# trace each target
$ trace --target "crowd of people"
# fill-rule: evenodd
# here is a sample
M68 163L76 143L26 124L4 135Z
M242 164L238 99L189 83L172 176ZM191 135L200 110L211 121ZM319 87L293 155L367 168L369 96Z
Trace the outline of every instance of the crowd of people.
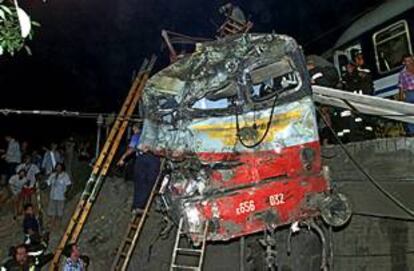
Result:
M22 205L30 203L37 207L42 203L38 201L36 194L41 188L50 187L50 192L48 212L51 216L61 216L61 210L63 205L60 201L64 201L64 195L71 183L72 169L73 163L75 159L88 160L92 158L90 150L85 150L89 144L76 144L75 140L71 137L59 144L55 143L51 143L49 147L44 147L40 150L35 149L31 149L29 143L25 141L21 143L12 136L5 136L6 147L0 150L2 154L0 162L0 186L9 190L12 194L14 205L14 220L22 214Z
M52 259L53 255L46 252L49 237L49 233L60 227L64 211L66 195L73 182L72 177L73 163L75 159L89 161L92 157L88 142L77 144L72 136L59 144L51 143L49 147L44 147L40 150L31 148L28 142L20 142L12 136L4 136L5 142L5 148L0 150L1 154L0 167L0 187L2 191L7 191L11 196L13 207L13 218L17 223L22 222L22 239L20 244L10 249L10 258L3 263L2 270L38 270ZM85 270L85 262L79 258L80 254L76 244L70 244L70 248L66 249L67 259L64 270L72 270L77 271ZM40 191L50 188L47 207L48 223L44 223L42 201Z
M20 142L12 136L5 136L6 147L0 150L2 154L0 162L0 189L9 191L12 198L14 219L18 224L22 219L22 235L23 243L10 249L10 258L2 264L3 270L27 270L24 268L30 267L34 270L39 270L53 258L52 254L46 254L49 234L60 228L64 212L66 196L74 181L72 172L74 159L89 162L92 158L91 151L87 143L77 144L72 137L59 144L51 143L49 147L44 147L40 150L31 149L27 142ZM144 211L145 205L153 185L159 172L160 164L159 158L149 153L143 153L138 150L141 128L138 124L133 124L132 129L133 133L126 151L120 158L117 165L121 167L125 165L127 160L133 160L133 171L134 193L132 211L133 215L141 215ZM76 244L70 244L64 249L63 254L66 258L63 270L68 271L84 271L89 262L88 257L80 255L79 249ZM47 207L44 212L48 215L48 223L44 223L43 216L42 200L39 198L40 192L49 189L48 194Z

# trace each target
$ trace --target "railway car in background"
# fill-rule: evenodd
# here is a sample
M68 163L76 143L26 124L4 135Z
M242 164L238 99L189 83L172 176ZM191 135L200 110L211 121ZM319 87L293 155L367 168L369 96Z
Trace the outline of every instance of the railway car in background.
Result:
M397 94L399 90L398 83L398 75L402 68L402 56L413 53L412 47L414 31L414 0L393 0L388 1L362 16L351 25L342 35L331 50L323 55L328 58L333 58L333 61L341 76L346 72L346 66L348 62L353 60L356 54L362 53L366 66L370 69L374 83L374 95L384 97L389 97Z

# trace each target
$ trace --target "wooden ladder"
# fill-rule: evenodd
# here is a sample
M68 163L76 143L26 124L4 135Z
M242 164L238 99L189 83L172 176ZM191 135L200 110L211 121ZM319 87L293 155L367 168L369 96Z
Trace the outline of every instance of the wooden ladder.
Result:
M126 271L128 267L133 252L135 248L147 217L151 207L153 201L157 192L158 185L160 182L165 161L166 160L162 159L159 174L153 188L142 215L137 214L133 216L128 226L127 231L118 250L112 265L111 270L116 271Z
M49 267L49 271L55 271L59 269L62 252L66 245L77 242L95 201L103 184L104 180L121 141L130 119L141 96L142 92L149 77L150 72L155 64L156 57L152 56L150 60L145 59L136 78L133 83L115 122L97 159L94 164L92 172L87 182L84 190L73 214L54 254L54 257Z

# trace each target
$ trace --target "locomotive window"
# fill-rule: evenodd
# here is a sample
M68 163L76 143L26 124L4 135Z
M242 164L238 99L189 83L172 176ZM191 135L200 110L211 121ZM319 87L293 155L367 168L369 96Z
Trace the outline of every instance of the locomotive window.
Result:
M210 110L225 109L229 107L231 98L237 95L237 89L234 83L232 81L226 85L220 88L209 91L206 96L196 101L192 106L193 109Z
M221 99L217 100L211 100L205 97L193 104L192 108L195 109L209 110L222 109L228 108L228 107L230 104L229 100L226 98Z
M284 96L296 91L300 88L301 81L298 72L291 72L274 78L272 78L259 83L253 85L250 92L250 96L253 102L260 102L265 101L274 97L277 95L279 96Z
M300 76L298 72L294 70L288 60L283 60L272 64L258 69L256 69L251 72L252 86L250 90L250 96L253 102L260 102L265 101L272 98L276 95L281 96L287 95L299 89L301 84Z
M373 35L373 39L376 59L377 69L379 73L385 73L394 70L398 68L402 65L401 60L404 55L412 52L407 22L405 21L400 21L378 32Z

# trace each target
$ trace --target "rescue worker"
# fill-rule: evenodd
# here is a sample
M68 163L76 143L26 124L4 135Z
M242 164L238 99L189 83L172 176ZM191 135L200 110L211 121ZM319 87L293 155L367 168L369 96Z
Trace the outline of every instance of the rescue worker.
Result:
M29 245L31 241L31 237L36 234L40 234L40 224L34 213L33 206L32 204L25 204L24 208L23 231L25 235L25 243Z
M1 268L1 271L31 271L35 270L33 265L29 260L28 254L27 253L27 249L26 245L22 244L15 247L11 248L10 253L12 258L7 261L6 262Z
M48 263L53 257L52 253L47 255L40 254L36 257L30 255L27 245L22 244L11 248L10 253L11 259L7 260L4 265L0 269L2 271L40 271L42 267Z
M338 136L345 142L353 141L355 138L355 132L365 128L357 127L360 122L362 122L362 119L356 116L349 110L340 110L338 113ZM345 91L362 94L361 85L362 81L357 65L353 62L349 62L346 66L346 72L342 79L343 84L343 88Z
M330 64L326 61L326 65L322 66L318 66L315 59L316 58L321 58L317 56L309 56L306 60L307 67L309 74L311 78L311 84L316 85L334 88L338 85L339 77L334 67L327 64ZM332 135L333 124L331 116L334 114L332 108L321 106L320 109L320 114L318 119L319 135L320 133L321 143L324 145L331 143L335 141Z
M23 223L23 229L25 236L24 245L25 243L29 256L33 257L35 264L42 262L47 262L54 256L51 254L45 254L46 250L48 246L49 238L49 233L45 233L41 234L41 225L39 221L35 215L33 211L33 205L29 204L25 206L25 215Z
M354 57L354 60L359 78L358 84L356 86L356 91L365 95L374 95L374 88L371 70L366 66L364 58L362 52L358 52ZM365 117L363 118L356 116L355 119L356 126L353 132L353 138L357 140L371 139L375 137L374 129L376 125L375 122L376 122L374 117Z
M308 57L306 63L309 74L311 78L311 84L313 85L317 85L334 88L336 87L339 81L339 77L336 70L333 66L318 66L314 58L314 57L309 56L311 57Z
M134 192L132 209L132 213L135 215L143 213L148 198L152 188L159 173L160 161L158 157L150 153L144 153L138 149L140 138L141 131L138 124L134 124L132 128L134 133L131 139L127 150L121 157L117 165L122 167L125 163L125 159L129 156L135 153L136 157L135 157L133 178L134 184Z
M346 73L342 76L343 89L347 91L352 92L357 91L359 87L360 77L358 73L356 65L351 62L346 65Z
M404 67L399 76L400 97L406 102L410 103L414 103L414 59L413 55L409 54L411 55L405 55L403 58L403 63ZM407 130L407 135L412 136L414 135L414 124L407 124L406 128Z
M374 90L372 77L370 69L368 69L365 65L365 61L362 53L358 52L353 59L359 76L359 83L358 83L356 91L361 92L365 95L373 95Z
M342 137L342 140L347 142L351 141L367 139L375 137L373 126L373 119L365 117L363 119L360 114L356 114L348 110L343 110L339 112L339 119L340 127L338 130L338 136ZM372 95L373 91L373 87L370 70L364 67L364 60L362 54L358 53L354 58L354 62L349 62L346 67L346 72L342 79L344 91L367 95Z

